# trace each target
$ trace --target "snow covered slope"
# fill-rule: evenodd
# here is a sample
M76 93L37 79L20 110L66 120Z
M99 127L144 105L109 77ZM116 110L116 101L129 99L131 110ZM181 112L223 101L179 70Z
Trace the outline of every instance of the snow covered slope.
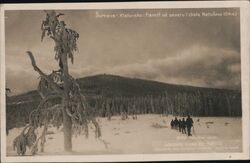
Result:
M242 121L240 117L235 118L229 117L193 117L194 123L194 131L193 136L190 137L175 130L170 128L170 122L173 117L172 116L162 117L161 115L153 114L149 114L145 115L138 115L138 120L133 120L131 117L126 120L121 120L121 117L114 117L109 121L105 118L98 118L100 124L102 129L102 135L101 139L105 140L108 144L107 149L103 142L95 138L93 130L95 128L90 126L91 129L89 139L82 135L73 138L73 152L69 153L65 153L63 150L63 132L52 127L48 129L55 134L49 134L45 137L47 138L44 153L39 152L38 155L59 155L66 154L81 155L104 154L139 154L162 153L189 153L196 152L200 153L207 152L238 152L242 151ZM7 155L16 155L16 153L12 147L12 140L21 132L21 128L13 128L7 137ZM29 151L25 154L30 155Z

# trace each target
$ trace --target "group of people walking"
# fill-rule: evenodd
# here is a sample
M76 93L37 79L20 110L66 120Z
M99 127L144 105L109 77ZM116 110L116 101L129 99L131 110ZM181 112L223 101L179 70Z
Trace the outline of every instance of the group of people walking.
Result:
M185 121L185 118L183 118L178 120L176 116L174 120L172 118L170 125L171 125L171 129L175 129L180 131L178 132L182 132L184 134L188 134L188 136L192 136L191 131L192 126L193 128L193 121L191 117L190 116L189 114L186 119Z

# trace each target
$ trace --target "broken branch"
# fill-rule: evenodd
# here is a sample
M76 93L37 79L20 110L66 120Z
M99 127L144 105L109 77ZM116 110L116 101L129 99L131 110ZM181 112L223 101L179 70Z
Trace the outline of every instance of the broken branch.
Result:
M58 84L57 84L51 79L43 72L42 72L38 66L37 67L35 59L33 55L30 51L27 51L28 56L29 55L31 62L32 65L35 71L36 71L49 83L50 83L54 90L60 93L64 93L63 92L59 86Z

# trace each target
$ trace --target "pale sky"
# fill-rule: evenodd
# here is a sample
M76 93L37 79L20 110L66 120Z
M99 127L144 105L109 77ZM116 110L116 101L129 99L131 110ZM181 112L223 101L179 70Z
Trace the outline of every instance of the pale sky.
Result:
M77 31L80 35L78 42L79 51L75 55L75 63L70 66L70 71L75 78L105 73L130 77L153 80L168 83L188 85L205 87L235 89L240 89L240 34L239 9L163 9L161 10L67 10L57 11L66 14L60 18L64 20L67 26ZM26 51L31 51L34 55L38 65L44 72L49 73L53 69L57 69L58 65L54 58L53 41L47 38L41 43L41 23L45 16L44 11L6 11L5 15L6 61L6 83L7 87L11 88L13 93L17 94L36 89L39 75L34 71L26 54ZM147 13L160 13L162 14L167 13L176 13L180 14L209 12L222 13L228 12L237 14L237 16L210 16L190 17L186 16L182 17L148 17L144 15ZM142 14L144 17L130 18L119 17L113 18L96 18L96 12L103 15L120 14Z

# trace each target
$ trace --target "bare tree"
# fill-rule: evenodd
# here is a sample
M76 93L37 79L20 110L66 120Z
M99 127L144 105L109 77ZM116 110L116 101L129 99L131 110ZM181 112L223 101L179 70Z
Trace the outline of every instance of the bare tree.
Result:
M72 150L72 134L80 133L82 130L88 137L88 124L92 122L95 127L95 131L96 137L100 138L101 134L100 128L93 114L93 108L91 108L86 99L82 94L79 86L75 79L69 74L68 63L69 58L73 65L74 57L73 53L77 50L77 39L79 38L79 34L75 31L66 27L65 21L60 21L59 17L64 14L60 13L58 14L54 11L45 11L46 15L46 19L42 23L41 29L42 31L41 41L46 36L54 40L55 46L54 45L55 57L59 65L59 70L53 70L51 74L45 74L37 65L33 54L29 51L27 52L34 70L40 75L40 81L37 89L42 98L38 108L32 111L29 116L29 123L23 130L19 136L15 139L13 144L17 149L17 153L20 155L24 155L26 150L26 146L31 147L33 155L38 151L38 142L40 142L41 150L43 152L46 139L46 132L48 128L48 124L51 123L57 126L63 125L64 139L64 148L67 152ZM34 131L39 126L44 128L42 134L37 138ZM52 102L59 98L61 102L56 104Z

